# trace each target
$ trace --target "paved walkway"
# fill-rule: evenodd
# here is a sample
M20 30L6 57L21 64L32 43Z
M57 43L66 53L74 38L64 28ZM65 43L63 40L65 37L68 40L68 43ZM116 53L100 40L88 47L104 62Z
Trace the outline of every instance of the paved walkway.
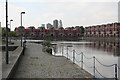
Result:
M27 43L27 48L25 52L25 54L21 60L20 64L17 71L16 70L16 75L13 77L18 78L91 78L91 75L89 74L85 71L80 69L81 68L74 64L72 64L72 62L68 60L64 57L56 57L47 53L42 52L42 45L33 43Z

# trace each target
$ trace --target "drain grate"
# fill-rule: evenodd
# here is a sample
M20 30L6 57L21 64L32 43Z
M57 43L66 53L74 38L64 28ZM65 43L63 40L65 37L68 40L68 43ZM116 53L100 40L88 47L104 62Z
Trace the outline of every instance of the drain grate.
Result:
M39 57L30 57L30 59L39 59Z

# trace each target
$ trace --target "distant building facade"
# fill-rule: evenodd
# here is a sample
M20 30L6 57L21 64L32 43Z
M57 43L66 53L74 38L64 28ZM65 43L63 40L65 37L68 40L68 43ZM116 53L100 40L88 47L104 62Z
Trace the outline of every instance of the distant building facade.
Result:
M80 40L83 36L85 40L86 39L96 39L100 40L101 39L105 40L103 39L108 39L109 41L113 39L120 41L120 23L113 23L109 24L100 25L85 27L83 32L83 29L79 27L75 29L74 29L71 27L65 28L65 29L62 27L55 29L57 28L48 28L51 27L51 24L47 24L49 25L47 29L44 28L46 27L40 27L37 29L36 30L34 26L32 26L25 29L23 26L21 26L15 29L16 32L18 36L21 35L28 37L32 37L38 39L43 39L58 40Z
M45 29L45 27L40 27L37 29L34 28L36 27L29 27L25 29L26 28L19 26L21 27L16 28L15 30L17 34L17 36L23 35L24 37L29 38L41 39L46 40L77 40L81 39L82 36L83 38L83 32L82 34L81 28L76 29L68 28L65 29L61 27L62 28L56 29L53 28Z
M119 40L120 42L120 23L110 23L112 24L108 24L93 26L85 27L84 36L85 38L94 39L92 38L99 39L104 39L102 40L107 39L110 41L113 39L114 39L118 41Z
M41 24L41 27L45 27L45 24Z
M58 27L58 20L54 20L53 22L53 26L56 30Z
M49 29L53 27L53 25L49 23L47 24L46 25L47 29Z
M60 20L59 23L59 28L62 27L63 27L62 20Z

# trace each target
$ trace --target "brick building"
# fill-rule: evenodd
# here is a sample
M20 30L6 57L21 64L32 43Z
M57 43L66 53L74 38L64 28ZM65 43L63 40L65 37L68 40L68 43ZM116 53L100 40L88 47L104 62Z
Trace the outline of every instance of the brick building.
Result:
M27 38L42 39L43 39L47 40L45 39L50 40L77 40L81 39L82 36L83 38L83 34L81 28L74 29L70 28L70 27L65 29L61 27L57 29L52 28L48 29L45 29L45 27L39 27L38 29L34 29L36 28L32 26L27 28L26 28L19 26L21 27L15 28L15 30L17 34L17 36L21 36L21 35Z
M112 24L101 25L93 26L85 27L85 31L84 36L87 37L101 38L120 38L120 23L110 23Z

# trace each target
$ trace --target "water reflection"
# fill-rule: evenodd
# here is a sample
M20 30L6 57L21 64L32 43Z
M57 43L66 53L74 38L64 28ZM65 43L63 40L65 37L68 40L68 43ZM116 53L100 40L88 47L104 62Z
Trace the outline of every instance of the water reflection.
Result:
M118 59L120 55L120 43L116 42L117 43L111 42L102 42L104 41L100 42L100 41L95 42L89 41L90 42L86 41L88 42L83 41L85 42L59 42L55 43L58 45L53 45L53 46L55 50L53 52L54 55L60 55L58 56L62 55L69 58L69 60L70 58L72 62L73 58L73 50L75 50L77 54L78 53L83 52L85 56L86 55L89 58L93 57L94 56L102 63L106 65L117 64L120 66L120 64L118 64ZM97 62L96 63L96 67L100 73L106 77L107 78L114 78L114 66L110 67L105 67L101 65ZM93 75L94 74L93 70L93 59L88 60L88 59L84 58L84 64L83 66L85 70L86 70ZM80 66L81 66L81 62L79 62L81 59L81 55L75 55L76 60L75 63L79 65ZM103 78L103 76L101 76L97 71L95 75L95 76L99 78ZM66 55L69 54L68 56ZM91 66L92 68L90 68Z
M93 49L100 50L106 52L110 53L109 54L109 55L120 56L120 43L118 42L104 42L96 41L98 42L94 42L89 44L88 43L84 46L91 48L95 48ZM102 54L102 53L101 52L101 54Z

